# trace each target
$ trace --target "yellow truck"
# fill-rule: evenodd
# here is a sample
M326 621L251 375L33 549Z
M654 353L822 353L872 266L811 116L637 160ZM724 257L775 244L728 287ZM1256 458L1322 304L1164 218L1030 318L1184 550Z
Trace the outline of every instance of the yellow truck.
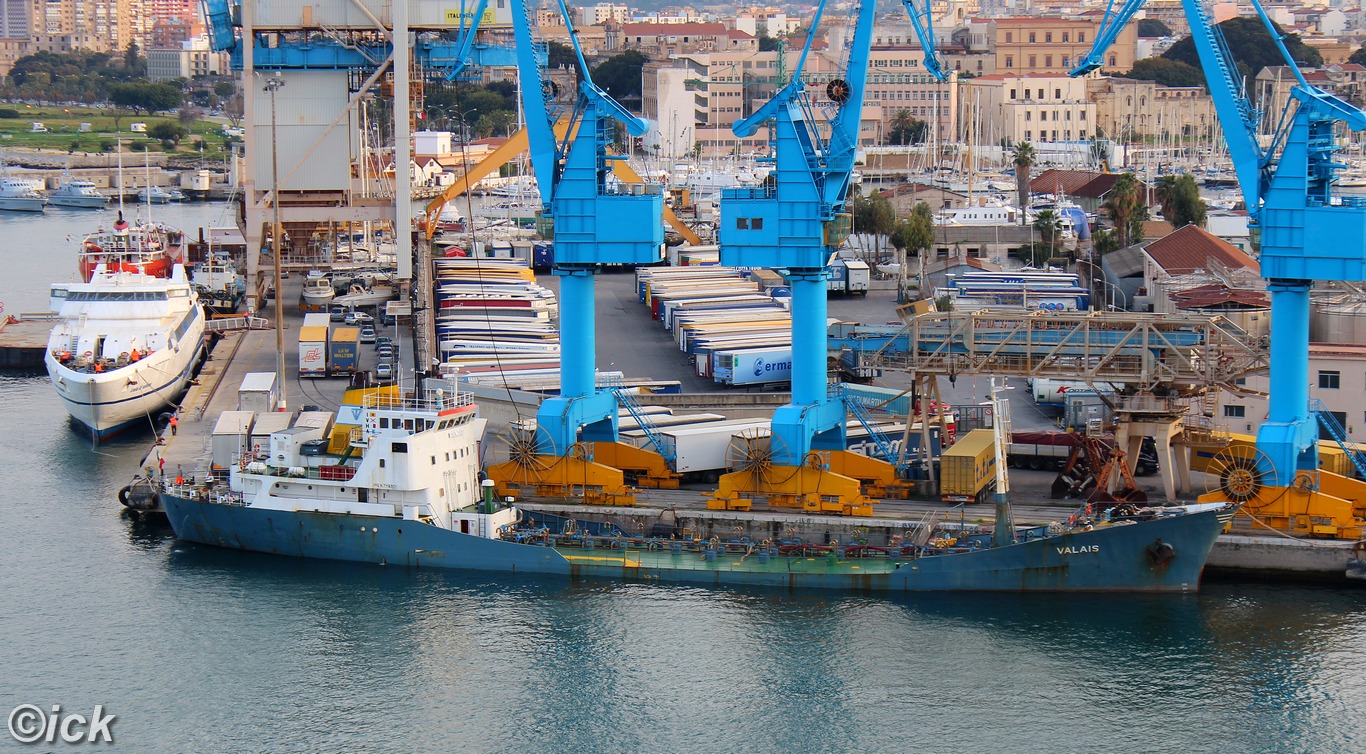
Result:
M973 429L940 455L940 489L941 499L948 502L963 503L984 502L994 493L996 486L996 453L994 431L989 429Z

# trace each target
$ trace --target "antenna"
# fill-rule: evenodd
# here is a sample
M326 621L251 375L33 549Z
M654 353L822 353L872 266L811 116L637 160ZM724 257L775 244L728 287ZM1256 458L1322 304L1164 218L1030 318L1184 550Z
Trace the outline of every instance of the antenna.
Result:
M147 207L148 211L147 224L152 224L152 203L153 196L151 175L150 168L150 151L144 151L145 159L146 184L145 189L147 197Z
M118 163L118 167L119 189L118 194L120 216L124 209L124 195L126 192L126 188L123 182L122 139L118 137L116 151Z

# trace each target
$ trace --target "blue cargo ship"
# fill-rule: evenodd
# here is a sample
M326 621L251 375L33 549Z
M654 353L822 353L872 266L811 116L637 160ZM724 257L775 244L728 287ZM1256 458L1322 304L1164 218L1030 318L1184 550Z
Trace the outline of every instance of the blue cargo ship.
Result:
M992 590L997 591L1195 591L1213 542L1233 514L1235 506L1212 504L1153 510L1124 519L1084 521L1016 531L1013 542L994 547L990 535L949 529L919 532L885 546L706 540L624 533L609 526L583 525L576 527L493 500L479 473L480 442L485 426L471 401L449 389L413 394L366 394L359 421L335 455L304 453L285 432L272 437L270 447L237 460L228 479L197 486L169 485L160 494L175 535L187 541L264 553L414 567L555 574L577 577L876 591Z

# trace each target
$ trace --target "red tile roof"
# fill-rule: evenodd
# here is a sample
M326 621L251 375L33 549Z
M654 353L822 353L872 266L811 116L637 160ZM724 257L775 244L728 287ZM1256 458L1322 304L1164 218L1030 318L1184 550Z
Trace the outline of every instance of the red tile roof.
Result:
M1145 251L1156 264L1169 274L1180 275L1210 268L1211 259L1232 270L1245 268L1256 272L1260 271L1258 263L1240 249L1194 225L1188 225L1145 246Z
M1112 189L1119 178L1119 174L1072 170L1048 169L1030 182L1030 191L1036 193L1061 194L1074 197L1101 198Z

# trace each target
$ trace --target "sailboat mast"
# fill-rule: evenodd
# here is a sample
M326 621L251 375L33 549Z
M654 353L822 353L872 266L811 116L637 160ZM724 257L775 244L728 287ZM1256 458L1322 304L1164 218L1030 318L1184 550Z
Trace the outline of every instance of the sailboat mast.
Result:
M126 192L126 188L123 181L122 141L120 137L117 141L116 153L117 157L118 180L119 186L118 192L119 206L119 211L121 216L124 209L124 196Z

